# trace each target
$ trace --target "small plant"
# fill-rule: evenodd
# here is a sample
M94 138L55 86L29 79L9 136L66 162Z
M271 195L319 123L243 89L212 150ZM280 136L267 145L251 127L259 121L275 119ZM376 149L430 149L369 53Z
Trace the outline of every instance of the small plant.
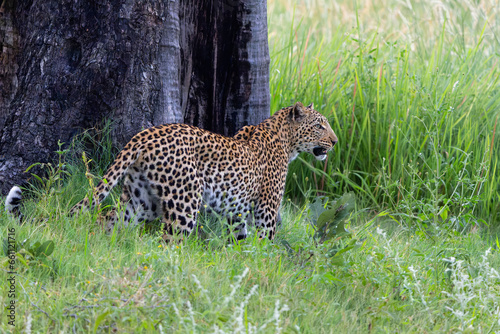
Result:
M84 153L88 162L84 166L88 172L97 175L103 175L120 150L114 143L112 139L112 121L108 119L98 126L88 129L74 137L71 143L71 149L72 153L69 157L69 160L79 167L81 167L81 158Z
M320 254L328 258L328 262L333 265L344 265L343 254L352 249L359 247L357 238L353 238L351 233L345 228L345 224L349 221L355 209L355 198L352 193L348 193L341 196L337 201L331 201L326 197L318 197L310 204L307 211L310 223L314 230L314 239ZM284 240L283 243L288 250L292 249ZM344 240L352 238L346 245Z
M51 195L55 192L60 192L62 187L63 181L64 176L70 176L70 173L66 169L67 165L65 161L65 157L69 151L68 149L61 149L64 143L58 140L58 145L59 149L55 152L58 156L58 160L57 164L47 163L37 163L33 164L26 169L26 173L30 171L33 167L38 167L46 172L46 176L40 176L36 174L32 173L31 174L39 183L32 185L32 191L39 194L40 196L44 196Z
M347 193L337 200L331 202L324 198L318 197L309 207L309 213L311 217L313 226L315 230L315 237L320 244L327 240L338 239L351 234L345 229L345 224L347 220L351 215L355 208L355 199L353 193Z
M450 265L446 271L449 275L451 282L449 290L441 292L447 297L448 302L446 308L450 313L459 322L458 331L481 332L475 324L478 319L489 321L492 329L496 325L500 325L500 291L498 287L500 283L500 275L497 269L492 268L488 259L492 251L491 248L486 250L482 256L482 261L473 265L464 261L453 257L442 259Z
M17 260L27 268L32 267L44 267L53 272L53 269L48 260L55 248L55 244L51 239L44 242L29 240L31 239L26 239L21 242L16 242L13 246L9 247L9 241L5 238L3 241L3 252L5 256L9 256L12 252L12 248L17 256Z

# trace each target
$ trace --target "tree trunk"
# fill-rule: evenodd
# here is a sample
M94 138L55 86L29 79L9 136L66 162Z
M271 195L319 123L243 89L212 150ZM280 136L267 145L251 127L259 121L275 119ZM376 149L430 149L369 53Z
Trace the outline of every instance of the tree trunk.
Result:
M113 120L113 137L118 145L123 145L136 133L145 128L163 123L184 122L227 135L233 135L242 125L258 123L269 116L269 57L267 39L266 0L197 0L116 0L98 1L70 0L50 0L28 1L4 0L0 8L0 46L2 50L0 76L0 189L4 194L14 183L22 183L28 176L22 172L32 163L48 161L56 150L58 140L68 143L75 134L108 118Z

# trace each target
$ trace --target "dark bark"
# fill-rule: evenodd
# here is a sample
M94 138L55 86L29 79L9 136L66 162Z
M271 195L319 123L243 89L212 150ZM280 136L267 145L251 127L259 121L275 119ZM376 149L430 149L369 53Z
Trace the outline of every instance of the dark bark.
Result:
M56 149L58 140L68 143L75 134L108 118L113 119L113 137L118 145L122 145L141 129L168 122L185 122L231 136L240 127L247 124L256 124L269 115L269 58L267 42L266 2L262 0L241 1L147 0L111 0L105 1L59 0L22 1L4 0L0 12L0 46L3 51L0 61L0 189L4 194L14 183L21 183L28 176L22 173L31 163L48 161Z
M261 0L255 1L211 1L203 0L199 2L199 6L189 6L190 0L182 0L181 23L183 27L181 39L183 45L191 45L192 47L182 49L183 110L186 122L227 135L233 135L238 129L247 124L257 124L270 115L261 111L269 109L269 56L267 44L267 25L266 2Z
M16 91L18 85L16 73L18 68L17 62L19 51L19 35L13 24L13 7L14 3L11 1L5 1L0 7L0 48L1 52L0 57L0 129L4 127L4 122L8 113L10 104Z

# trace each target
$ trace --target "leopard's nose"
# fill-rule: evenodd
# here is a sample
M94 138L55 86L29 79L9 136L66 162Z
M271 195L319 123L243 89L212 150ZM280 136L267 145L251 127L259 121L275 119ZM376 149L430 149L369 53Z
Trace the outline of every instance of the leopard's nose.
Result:
M338 142L338 138L335 136L334 135L331 139L332 147L336 145L335 144Z

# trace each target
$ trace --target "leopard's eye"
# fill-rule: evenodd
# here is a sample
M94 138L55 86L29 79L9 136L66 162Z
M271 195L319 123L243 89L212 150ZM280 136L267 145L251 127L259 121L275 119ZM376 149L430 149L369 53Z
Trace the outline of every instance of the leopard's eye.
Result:
M315 128L320 129L324 129L324 128L321 124L317 124L316 123Z

